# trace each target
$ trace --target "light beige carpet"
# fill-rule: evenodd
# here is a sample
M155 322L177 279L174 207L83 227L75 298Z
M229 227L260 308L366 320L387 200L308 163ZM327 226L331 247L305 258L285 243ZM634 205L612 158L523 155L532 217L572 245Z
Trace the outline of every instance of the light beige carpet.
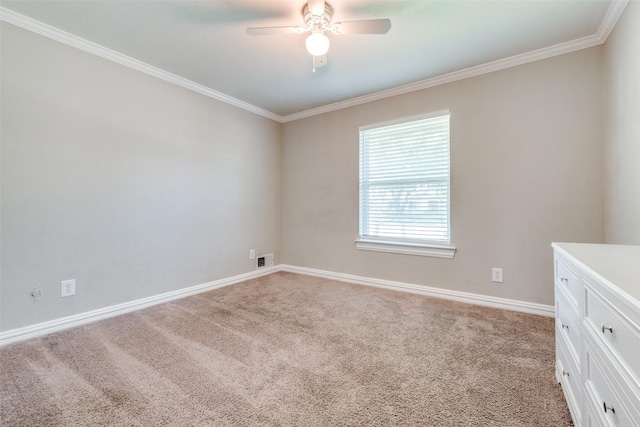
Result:
M82 426L87 425L184 426L566 426L572 423L554 374L554 319L434 299L287 273L275 274L47 336L0 348L1 426Z

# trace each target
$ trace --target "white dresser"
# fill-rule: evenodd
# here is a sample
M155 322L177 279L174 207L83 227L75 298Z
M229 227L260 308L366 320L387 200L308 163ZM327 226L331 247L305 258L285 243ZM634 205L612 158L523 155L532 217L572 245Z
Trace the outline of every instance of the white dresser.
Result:
M556 323L556 376L561 385L575 425L580 426L631 426L640 427L640 246L563 243L553 243L554 253Z

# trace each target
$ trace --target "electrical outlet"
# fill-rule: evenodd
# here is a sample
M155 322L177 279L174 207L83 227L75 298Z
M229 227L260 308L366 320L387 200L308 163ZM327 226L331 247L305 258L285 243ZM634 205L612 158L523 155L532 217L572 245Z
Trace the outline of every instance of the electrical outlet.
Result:
M67 297L75 295L75 279L69 279L71 280L67 280L61 281L61 297Z
M492 268L492 281L495 282L499 283L503 283L503 269L501 268Z
M253 249L249 251L249 259L251 260L255 259L255 249L254 251Z

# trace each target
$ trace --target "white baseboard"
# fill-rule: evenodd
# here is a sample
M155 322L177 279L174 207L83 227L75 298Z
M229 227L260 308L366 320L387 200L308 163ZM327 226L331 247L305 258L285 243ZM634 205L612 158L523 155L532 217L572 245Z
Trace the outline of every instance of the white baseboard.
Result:
M323 270L292 266L283 264L279 266L281 271L283 271L314 276L351 283L381 288L412 293L483 306L498 308L550 317L555 317L555 307L546 305L502 298L438 288L385 280L327 271Z
M104 319L120 315L177 299L238 283L269 274L280 270L278 266L262 268L258 270L215 281L157 295L120 304L70 316L6 331L0 333L0 346L41 336Z
M207 291L227 286L276 272L283 271L325 278L345 282L417 294L485 306L551 317L555 316L555 307L551 306L514 300L411 284L340 273L323 270L281 264L276 266L262 268L258 270L215 281L124 303L79 314L10 330L0 333L0 346L41 336L149 307L155 305Z

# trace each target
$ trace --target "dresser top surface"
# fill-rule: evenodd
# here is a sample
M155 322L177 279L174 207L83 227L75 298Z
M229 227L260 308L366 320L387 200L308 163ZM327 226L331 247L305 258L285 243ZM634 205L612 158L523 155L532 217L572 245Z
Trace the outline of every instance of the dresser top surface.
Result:
M634 245L617 245L570 243L552 243L553 247L581 264L583 268L624 292L640 303L640 246Z

